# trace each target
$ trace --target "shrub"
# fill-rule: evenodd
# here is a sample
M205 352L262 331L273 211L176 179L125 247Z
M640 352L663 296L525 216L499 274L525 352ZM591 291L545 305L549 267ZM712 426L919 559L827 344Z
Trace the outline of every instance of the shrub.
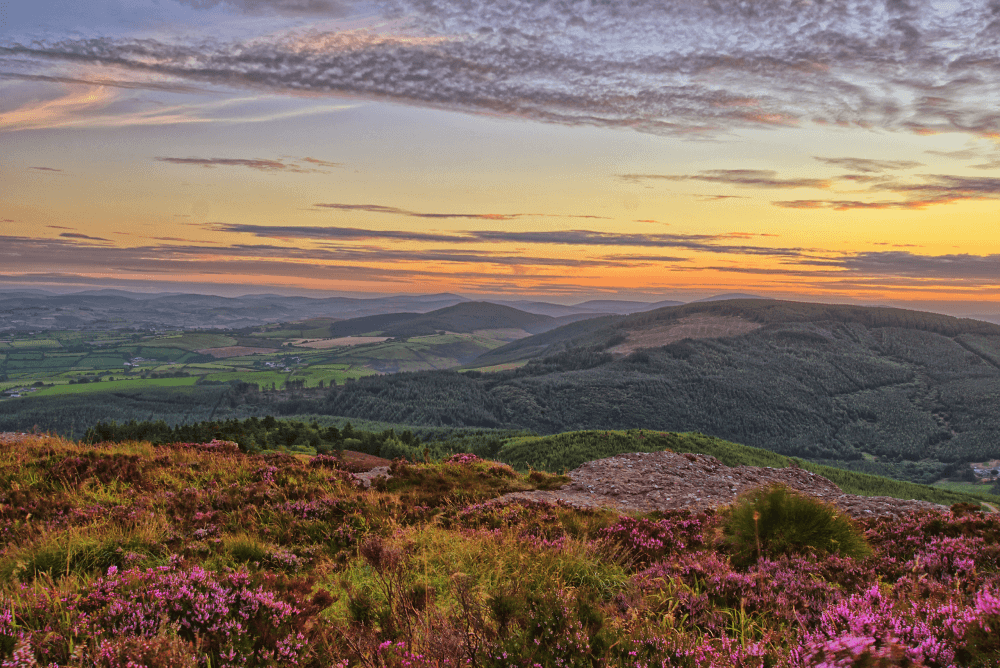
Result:
M390 459L404 458L413 461L421 460L422 450L415 446L411 446L403 443L397 439L389 438L382 444L378 454L381 458Z
M723 531L733 551L733 563L742 566L749 565L764 556L772 557L797 554L838 554L851 557L866 557L871 551L861 533L847 516L843 514L834 506L779 484L751 491L743 496L728 511Z

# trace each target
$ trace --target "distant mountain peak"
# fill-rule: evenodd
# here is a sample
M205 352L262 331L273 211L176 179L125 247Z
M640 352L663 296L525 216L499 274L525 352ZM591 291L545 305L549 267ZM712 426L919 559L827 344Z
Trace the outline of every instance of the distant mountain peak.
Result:
M774 298L746 293L725 293L694 301L693 303L743 299L752 299L769 300Z

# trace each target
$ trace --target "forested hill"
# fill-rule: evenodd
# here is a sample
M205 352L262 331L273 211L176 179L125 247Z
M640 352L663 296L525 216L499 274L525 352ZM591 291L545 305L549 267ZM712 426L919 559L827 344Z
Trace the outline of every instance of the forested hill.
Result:
M952 336L967 333L1000 335L1000 326L989 322L934 313L890 307L872 307L838 304L830 304L758 299L735 299L729 300L692 303L680 306L663 308L631 316L616 325L620 329L629 329L648 325L654 322L673 321L689 316L702 314L742 317L761 324L816 323L854 323L876 328L885 327L895 327L935 332Z
M888 474L909 467L912 479L940 474L950 463L1000 458L1000 326L905 310L741 300L674 307L629 317L584 322L517 342L507 350L549 337L539 351L559 349L558 354L533 358L521 369L498 373L421 373L365 378L337 388L310 409L324 413L412 424L524 428L547 434L573 429L646 428L670 431L693 430L791 455L853 463L855 469ZM643 336L691 317L707 315L752 323L755 327L737 336L680 339L664 345L617 354L638 333ZM565 346L566 341L589 341L589 345Z
M754 299L729 300L701 302L661 308L631 315L594 319L557 328L540 335L520 340L489 352L476 361L471 367L506 364L549 355L578 347L621 352L613 348L631 340L635 343L624 346L625 353L640 348L656 347L687 338L723 338L761 327L811 323L820 327L855 324L870 328L898 328L932 332L952 337L967 334L1000 335L1000 325L973 319L959 318L933 313L886 307L870 307Z
M403 337L433 334L437 331L468 333L479 330L498 329L517 329L532 333L544 332L558 326L560 321L550 316L528 313L508 306L484 302L465 302L426 313L398 313L357 318L333 323L330 330L331 336L352 336L377 332L384 336Z

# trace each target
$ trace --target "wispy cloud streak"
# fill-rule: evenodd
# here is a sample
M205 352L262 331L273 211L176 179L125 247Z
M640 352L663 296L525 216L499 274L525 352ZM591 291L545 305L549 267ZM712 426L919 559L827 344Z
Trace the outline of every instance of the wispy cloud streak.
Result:
M453 213L417 212L396 207L372 204L317 203L315 207L322 209L395 215L414 218L435 219L465 219L488 220L509 220L527 217L542 217L588 219L607 219L606 217L593 215L568 215L533 213L509 213L505 214L491 213Z
M729 243L734 238L741 238L728 234L675 234L619 233L588 230L526 231L492 230L472 230L453 233L443 233L400 230L376 230L357 228L322 226L268 226L248 224L212 224L211 229L221 232L251 234L262 238L329 240L366 240L381 239L410 242L444 242L453 244L500 243L575 246L670 248L716 253L769 256L795 257L813 252L808 249L739 245Z
M242 167L265 172L321 173L330 173L326 170L300 164L302 163L326 167L336 167L342 165L313 158L306 158L296 161L291 161L257 158L248 159L244 158L237 158L155 157L156 161L179 165L197 166L206 168L223 167Z
M637 182L651 180L680 181L699 181L711 183L725 184L749 188L775 189L792 188L827 188L831 185L829 180L812 178L781 178L775 170L735 169L717 169L702 171L695 174L662 175L656 174L624 174L619 177L623 180Z

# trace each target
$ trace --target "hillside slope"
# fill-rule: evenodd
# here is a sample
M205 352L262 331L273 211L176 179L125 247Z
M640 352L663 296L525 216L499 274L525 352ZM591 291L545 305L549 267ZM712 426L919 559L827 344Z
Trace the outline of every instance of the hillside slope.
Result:
M318 409L330 414L423 424L528 428L544 434L572 429L647 428L668 431L694 430L790 455L841 462L865 471L930 481L956 469L957 463L1000 458L1000 414L995 410L1000 393L1000 327L988 323L910 311L752 300L681 306L607 321L588 320L509 344L478 359L476 363L529 358L529 364L515 371L480 375L423 375L363 379L332 392ZM687 339L619 356L607 352L637 333L705 313L762 325L734 337Z
M527 338L489 352L475 365L484 366L509 363L536 357L544 357L575 347L609 349L632 340L641 343L628 349L657 347L685 339L724 338L769 326L797 323L814 323L818 325L857 324L869 328L883 328L892 327L932 332L946 336L956 336L965 334L1000 335L1000 326L989 322L925 312L885 307L869 307L756 299L711 300L661 308L611 319L589 319L580 324L555 328L540 336ZM710 322L699 331L682 331L672 336L671 329L685 330L685 323ZM750 322L756 327L745 327Z

